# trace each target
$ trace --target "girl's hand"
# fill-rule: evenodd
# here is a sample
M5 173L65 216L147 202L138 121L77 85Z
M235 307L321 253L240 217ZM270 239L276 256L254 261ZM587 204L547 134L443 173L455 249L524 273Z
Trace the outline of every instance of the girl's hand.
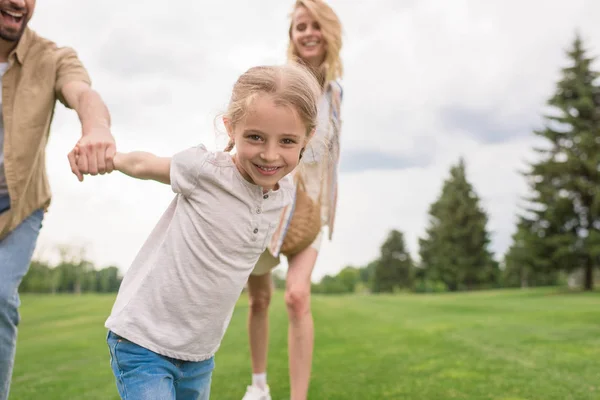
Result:
M75 174L80 182L83 181L83 175L80 171L79 166L78 168L78 163L81 152L81 150L78 145L75 145L75 146L72 151L68 154L68 158L71 168L72 173Z

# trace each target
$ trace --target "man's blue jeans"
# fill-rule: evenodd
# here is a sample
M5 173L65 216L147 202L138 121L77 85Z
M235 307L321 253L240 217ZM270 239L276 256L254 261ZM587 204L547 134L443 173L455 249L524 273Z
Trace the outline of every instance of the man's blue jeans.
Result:
M15 229L0 241L0 400L6 400L8 396L15 356L17 332L17 326L20 320L18 309L20 303L18 288L29 268L42 223L44 213L41 209L36 211L27 218Z

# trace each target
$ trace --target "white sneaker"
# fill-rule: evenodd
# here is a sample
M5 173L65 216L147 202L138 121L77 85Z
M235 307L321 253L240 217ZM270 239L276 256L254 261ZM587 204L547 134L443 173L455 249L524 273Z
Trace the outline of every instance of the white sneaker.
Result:
M268 384L265 390L261 389L255 386L249 386L247 387L247 391L244 396L242 400L271 400L271 399L269 387Z

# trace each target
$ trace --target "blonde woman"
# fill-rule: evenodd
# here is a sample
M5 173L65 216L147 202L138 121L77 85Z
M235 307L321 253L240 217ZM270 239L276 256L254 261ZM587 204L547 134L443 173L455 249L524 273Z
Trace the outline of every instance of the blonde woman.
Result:
M340 111L342 92L338 79L342 77L342 63L340 59L340 52L342 45L340 21L331 7L321 0L299 0L294 4L289 32L288 60L309 66L322 86L322 94L319 104L319 117L315 137L303 155L303 167L297 172L302 174L308 194L315 200L320 200L321 208L322 229L310 246L288 258L289 267L286 280L285 300L289 317L288 342L291 400L303 400L307 398L311 370L314 338L314 330L310 304L311 275L320 249L324 228L328 227L328 239L332 237L337 195L337 171L339 159ZM285 229L291 217L291 211L284 212L278 229L273 236L269 249L263 253L248 281L248 288L250 304L248 326L252 368L252 382L242 400L271 400L267 382L268 312L272 291L271 270L279 264L280 259L279 252L285 236Z

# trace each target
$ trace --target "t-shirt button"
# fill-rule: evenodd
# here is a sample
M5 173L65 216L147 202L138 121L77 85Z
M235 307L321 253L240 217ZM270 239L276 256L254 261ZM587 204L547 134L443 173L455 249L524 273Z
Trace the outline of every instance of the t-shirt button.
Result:
M253 232L255 234L257 234L259 230L257 229L259 228L255 228Z

